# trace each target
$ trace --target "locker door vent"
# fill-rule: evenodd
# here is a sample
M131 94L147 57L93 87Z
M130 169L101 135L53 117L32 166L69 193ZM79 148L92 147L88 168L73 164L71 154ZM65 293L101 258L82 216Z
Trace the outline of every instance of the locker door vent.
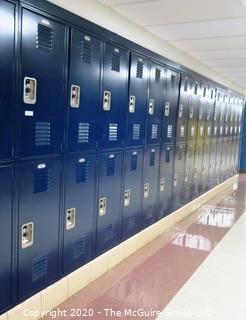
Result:
M152 126L151 139L157 139L158 133L158 125L154 124Z
M155 74L155 83L159 84L160 82L161 74L161 70L157 68L156 67Z
M155 164L155 151L153 151L150 153L149 166L154 166Z
M86 161L85 161L80 163L80 162L76 164L76 184L83 183L87 181L88 175L88 166Z
M115 157L110 158L110 156L107 160L107 176L113 176L115 175L116 163Z
M109 126L109 133L108 131L109 136L109 138L108 136L109 141L117 141L118 135L118 124L116 123L110 123Z
M33 182L33 193L47 192L49 187L50 180L49 171L47 168L42 168L44 169L37 169L34 171Z
M139 140L140 138L140 128L141 128L140 124L133 124L133 128L132 139L135 140Z
M136 224L136 217L134 216L132 216L128 218L127 229L129 230L133 230L131 229L135 228Z
M47 275L48 264L47 259L47 255L43 255L43 256L37 258L32 261L32 281L34 282L42 278Z
M81 238L74 242L73 249L73 258L76 259L81 257L84 256L85 252L85 238L83 238L85 237Z
M81 42L81 61L85 63L91 64L92 62L92 48L93 50L91 39L89 37L85 37Z
M41 24L38 24L36 39L36 48L42 49L51 52L53 49L53 39L54 33L51 27L45 26Z
M45 146L50 145L51 133L51 127L50 122L36 122L35 125L35 145L38 146Z
M78 126L78 143L88 143L89 141L90 130L90 126L89 123L79 123Z
M114 49L112 53L111 69L113 71L120 72L120 66L121 62L120 58L121 60L120 54L118 49Z
M137 66L136 77L142 79L143 77L143 62L139 60L137 63Z
M184 137L185 133L185 126L181 125L180 130L180 137Z
M131 171L136 171L138 166L138 156L136 153L134 156L134 153L131 157L131 161L130 166Z
M113 239L113 225L111 224L105 228L104 233L103 239L104 243L106 243L111 240Z
M172 138L173 134L173 126L172 125L168 125L167 130L167 138Z

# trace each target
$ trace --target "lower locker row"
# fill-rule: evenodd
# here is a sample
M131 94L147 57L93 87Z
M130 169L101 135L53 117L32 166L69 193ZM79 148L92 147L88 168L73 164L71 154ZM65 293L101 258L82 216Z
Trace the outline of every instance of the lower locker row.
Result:
M0 265L1 286L0 291L0 310L7 308L11 304L12 274L17 270L18 301L23 300L59 278L60 252L62 250L62 275L67 274L89 261L95 255L99 254L146 227L188 202L217 183L236 173L238 141L200 141L184 144L155 146L150 148L121 151L101 154L98 159L96 154L75 154L67 157L63 162L58 159L45 159L0 167L0 178L3 183L0 186L1 199L0 208L1 219L0 232L0 241L5 244L0 248L1 257L5 257ZM18 243L16 266L11 266L11 248L14 242ZM13 203L17 213L17 220L13 212ZM221 170L217 167L221 163ZM14 227L14 220L18 226Z

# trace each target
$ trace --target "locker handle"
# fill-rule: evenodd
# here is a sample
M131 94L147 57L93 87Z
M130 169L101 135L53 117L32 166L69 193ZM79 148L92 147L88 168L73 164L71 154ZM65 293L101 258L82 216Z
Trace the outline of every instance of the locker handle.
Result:
M106 197L103 197L99 199L99 216L101 217L105 215L106 215L107 199Z
M171 103L167 102L165 104L165 109L164 113L166 117L168 117L170 113L170 104Z
M194 112L193 111L193 106L190 106L190 109L189 116L191 120L193 117Z
M178 184L178 174L177 172L174 176L174 186L176 187Z
M188 180L188 170L186 170L185 173L185 179L184 179L186 183Z
M182 118L183 114L183 106L184 105L180 104L179 109L179 118Z
M144 186L144 198L148 198L149 197L149 193L150 189L149 183L145 183Z
M21 243L22 249L25 249L33 245L34 237L34 224L35 223L32 222L22 225L21 230Z
M154 114L154 106L155 102L154 104L154 99L149 99L149 114L152 115Z
M126 207L130 205L130 190L128 189L129 190L125 190L124 195L124 206Z
M136 97L132 95L131 94L129 101L129 112L131 113L135 113L136 99Z
M70 230L74 228L75 227L76 215L76 210L75 208L71 208L67 210L66 217L66 230Z
M164 192L165 188L165 179L163 176L160 180L160 192Z
M111 92L109 91L104 91L103 104L103 110L106 111L110 111L111 107Z
M79 108L80 104L80 87L76 85L72 85L71 87L70 102L70 107L73 108Z
M37 86L37 80L34 78L29 77L25 77L24 79L23 94L23 100L25 104L36 104Z

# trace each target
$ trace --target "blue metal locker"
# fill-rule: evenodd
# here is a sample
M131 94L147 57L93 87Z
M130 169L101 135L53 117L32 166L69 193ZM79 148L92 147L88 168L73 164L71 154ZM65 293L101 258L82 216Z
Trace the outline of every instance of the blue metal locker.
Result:
M179 99L180 79L180 75L177 73L173 71L168 69L166 73L166 88L165 103L163 115L162 128L162 142L165 144L170 143L168 144L172 144L175 142L176 122L178 106Z
M66 102L65 83L65 76L64 71L66 63L66 58L65 43L66 37L65 26L55 21L27 10L23 8L22 19L21 58L21 75L20 79L22 86L19 99L19 105L18 116L20 120L19 129L20 131L18 147L18 156L23 157L28 157L40 155L60 154L63 135L64 119Z
M159 172L160 150L160 146L155 146L153 147L147 147L145 151L144 159L143 182L142 188L143 196L143 204L142 227L146 227L155 222L156 218L156 212L158 209L158 176Z
M205 120L206 118L205 127L205 139L207 140L212 139L213 135L213 119L214 115L215 93L215 89L213 88L209 88L208 89L207 108L206 107L205 114Z
M14 126L13 122L14 118L14 96L13 94L15 86L14 83L14 62L15 60L14 49L15 43L14 45L15 19L14 20L15 12L15 6L11 3L4 1L0 1L0 44L1 42L0 51L0 84L1 82L0 91L0 141L0 162L2 161L11 159L13 155L14 137Z
M129 78L129 93L128 112L127 121L126 144L128 147L133 146L143 146L145 141L146 123L148 96L149 67L149 61L143 57L135 53L131 53L130 73Z
M22 300L38 291L56 280L58 275L58 251L59 229L60 180L61 168L61 164L59 160L43 159L17 165L16 169L17 181L19 233L18 256L18 298Z
M208 190L208 183L210 166L210 162L211 144L211 140L205 140L204 142L203 153L202 162L201 181L201 187L200 191L203 192L207 190Z
M70 57L69 84L68 126L67 139L67 151L71 152L85 150L94 150L97 145L97 122L100 99L100 75L102 46L100 40L92 36L72 28L71 34Z
M142 201L141 203L142 195L142 181L143 159L143 149L134 149L132 150L126 150L124 157L124 169L123 194L123 198L122 231L122 238L125 239L134 234L138 232L140 225L141 221Z
M153 63L152 62L150 71L149 92L148 108L147 125L147 135L146 139L147 141L147 145L156 144L160 142L161 136L162 115L163 111L164 103L165 102L164 97L166 82L166 72L164 68Z
M192 81L191 86L191 90L189 104L188 120L187 131L187 141L196 141L197 131L198 115L198 111L200 95L200 84L196 81Z
M104 153L100 154L99 159L99 182L98 199L97 222L97 229L96 250L98 254L104 251L117 244L119 240L120 231L121 225L121 211L122 197L121 192L122 182L123 152L113 152L111 153Z
M176 144L175 148L174 161L174 171L173 188L173 192L172 209L175 210L181 207L184 200L183 187L184 183L185 169L186 148L186 144Z
M197 134L197 139L202 140L200 139L204 139L205 135L205 130L206 112L207 108L208 110L207 99L207 91L208 89L206 85L202 85L201 90L199 102L198 107L198 115Z
M217 145L217 141L218 140L215 139L211 140L211 149L210 153L209 168L209 188L211 188L216 185L216 174L217 176L216 168L217 170L216 161Z
M183 204L184 204L188 203L191 199L192 198L191 191L192 193L193 173L194 164L195 152L196 145L195 141L188 141L187 143L187 147L185 163L184 179L183 196L181 200Z
M194 163L193 180L192 195L192 199L196 198L200 193L201 189L202 179L202 167L203 151L204 141L202 140L197 140L196 142L196 146Z
M97 166L97 155L94 154L83 153L66 157L65 166L65 201L64 224L63 264L63 272L66 274L72 271L85 263L91 259L93 251L94 235L94 206Z
M223 140L222 138L218 138L217 141L217 149L216 153L215 170L215 183L218 184L219 184L220 180L221 169L222 159L222 152Z
M158 203L159 201L157 212L157 219L160 219L164 217L170 213L172 208L173 177L174 155L174 145L162 145L161 148L159 175L159 192Z
M0 214L1 218L0 231L0 239L1 243L0 252L1 257L0 270L0 314L7 308L11 305L12 289L12 269L11 253L12 247L12 166L2 166L0 169L0 177L1 181L0 188Z
M103 75L102 105L100 107L100 149L121 148L124 144L125 131L128 88L128 67L129 55L127 50L120 48L108 43L104 43L104 52Z

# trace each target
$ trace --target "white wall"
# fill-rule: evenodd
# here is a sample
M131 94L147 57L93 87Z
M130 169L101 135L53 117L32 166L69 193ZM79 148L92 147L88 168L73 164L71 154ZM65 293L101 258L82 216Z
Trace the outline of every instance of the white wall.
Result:
M144 29L121 16L110 8L94 0L48 0L51 2L58 5L63 8L97 24L122 36L165 57L170 59L191 69L221 84L244 94L245 93L244 89L228 79L219 74L215 71L199 62L199 61L189 56L183 52L177 49L167 42L153 35Z

